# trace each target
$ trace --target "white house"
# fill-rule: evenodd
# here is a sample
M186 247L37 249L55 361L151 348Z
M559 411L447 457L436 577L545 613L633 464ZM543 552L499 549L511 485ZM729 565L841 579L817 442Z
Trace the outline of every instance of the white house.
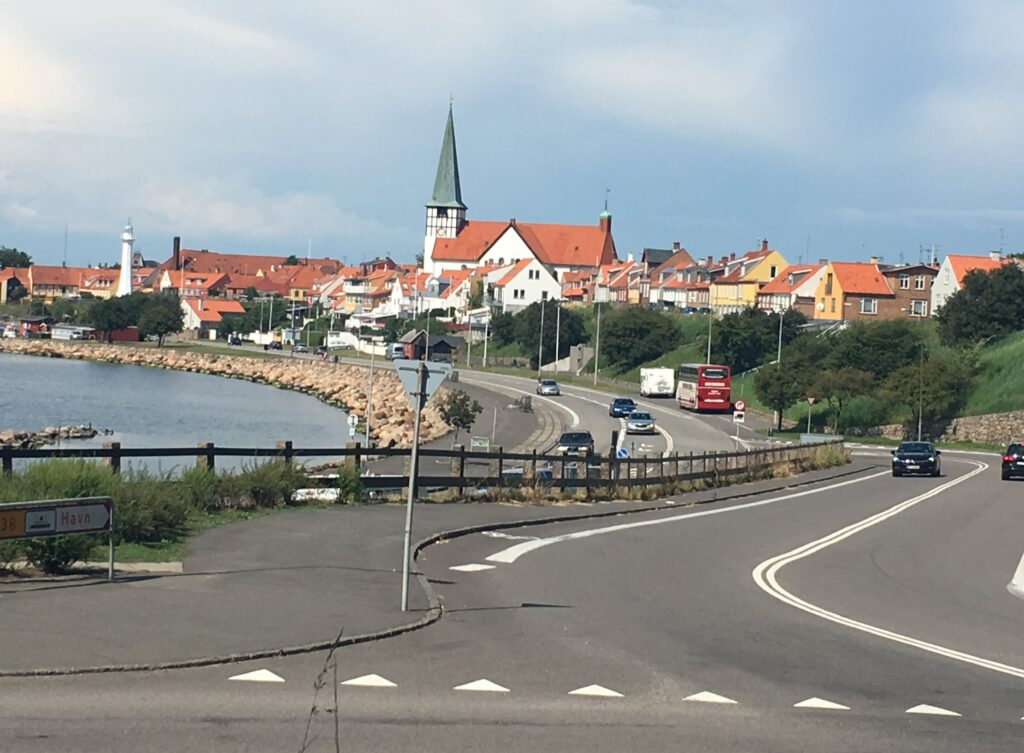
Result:
M990 272L1009 262L1009 259L1002 259L998 252L993 252L986 256L949 255L943 260L933 284L931 295L931 311L934 316L950 297L962 288L963 278L968 272L978 269Z
M489 272L486 277L487 303L495 312L515 313L534 303L546 300L559 299L561 292L561 286L545 265L533 258L527 258Z

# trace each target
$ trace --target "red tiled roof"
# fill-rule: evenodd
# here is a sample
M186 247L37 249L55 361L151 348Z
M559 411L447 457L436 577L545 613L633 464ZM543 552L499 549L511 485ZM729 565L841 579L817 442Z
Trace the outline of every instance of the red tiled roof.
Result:
M563 297L569 298L582 297L586 294L585 288L578 286L564 288L562 292Z
M89 268L37 265L33 264L29 269L29 277L33 286L43 285L48 286L54 286L75 287L80 286L83 273L90 271Z
M954 273L958 287L962 287L964 276L969 272L975 270L981 270L986 272L990 272L1002 266L1010 261L1010 259L992 259L989 255L984 257L963 255L951 255L947 256Z
M886 279L876 264L856 262L833 262L831 266L840 287L845 294L862 294L891 295L892 291Z
M523 259L514 264L494 285L501 287L507 285L527 267L535 260L532 259Z
M541 263L558 266L583 267L595 267L613 261L615 252L612 236L599 226L593 226L483 221L468 221L455 238L436 238L431 256L434 260L476 262L507 231L517 232Z
M172 287L178 289L185 287L192 288L211 289L218 286L224 285L228 280L228 275L220 273L198 273L187 269L184 273L179 270L169 270L167 273ZM183 274L184 276L184 286L183 283Z
M222 314L244 314L245 310L241 303L235 300L229 300L186 298L186 302L199 320L203 322L218 323L222 321Z
M224 253L203 250L183 249L179 252L186 269L196 272L219 272L231 274L255 274L260 271L267 273L273 268L281 268L288 256L255 255ZM308 266L320 269L325 272L334 272L342 266L338 260L327 258L314 258L310 259L300 258L296 267ZM160 269L171 270L175 268L173 256L160 265Z
M771 281L764 285L759 292L763 294L777 294L790 293L797 287L807 280L808 276L819 270L824 265L791 265L784 269ZM793 280L791 284L789 279L792 274Z

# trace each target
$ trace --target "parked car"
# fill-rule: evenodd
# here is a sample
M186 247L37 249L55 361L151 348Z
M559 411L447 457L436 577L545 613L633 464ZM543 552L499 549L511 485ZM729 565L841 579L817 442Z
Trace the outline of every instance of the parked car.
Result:
M558 383L552 379L540 379L536 388L536 393L539 395L543 395L556 396L560 395L560 389Z
M1001 476L1002 480L1009 480L1015 477L1024 476L1024 444L1018 443L1011 443L1003 454L1002 459Z
M282 343L279 341L271 341L268 346L269 350L275 350L279 351L282 350Z
M242 342L241 337L237 335L233 335L229 337L228 341L231 346L241 346Z
M405 357L404 345L400 343L392 343L387 345L386 356L389 360L401 359Z
M637 406L633 399L622 397L614 398L609 408L609 415L613 417L620 418L626 417L631 413L636 410Z
M930 442L902 442L892 453L892 473L893 477L909 474L929 474L933 476L941 475L940 459L941 451L937 450Z
M328 352L328 348L324 345L318 345L315 349L315 354L322 356L326 356Z
M657 430L655 421L650 413L646 411L634 411L626 417L626 430L627 434L634 434L639 433L654 434Z
M299 343L294 343L292 348L293 352L303 353L308 352L308 348L305 344Z
M562 433L556 445L556 451L560 453L577 453L583 449L589 454L594 454L594 439L589 431L581 431L577 430Z

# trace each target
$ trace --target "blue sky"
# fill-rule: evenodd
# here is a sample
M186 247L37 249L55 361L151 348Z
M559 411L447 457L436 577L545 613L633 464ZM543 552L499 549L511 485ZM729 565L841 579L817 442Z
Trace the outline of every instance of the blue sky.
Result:
M1024 84L1024 5L1015 2L789 3L588 0L496 2L230 2L178 0L74 3L38 0L0 5L0 244L22 248L43 264L61 262L65 224L69 225L69 263L116 262L120 227L132 216L138 246L151 258L166 259L174 234L188 247L286 254L312 252L354 260L380 254L410 261L422 246L423 204L430 196L449 95L453 95L464 197L471 218L595 224L608 187L619 254L679 241L697 257L749 250L762 236L794 263L798 258L917 260L921 245L962 253L1023 250Z

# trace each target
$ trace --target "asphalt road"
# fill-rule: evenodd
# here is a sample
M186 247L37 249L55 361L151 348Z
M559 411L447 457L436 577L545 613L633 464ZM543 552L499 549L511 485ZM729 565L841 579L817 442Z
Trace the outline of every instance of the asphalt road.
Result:
M310 708L316 704L311 750L334 750L334 689L341 750L680 751L1018 751L1024 704L1024 601L1006 591L1024 549L1019 507L1024 484L1000 482L991 457L946 453L944 478L890 478L885 452L859 458L857 475L705 506L467 536L426 549L420 563L446 607L444 619L427 629L389 640L345 648L336 654L338 683L377 674L395 686L335 685L332 675L317 695L313 683L326 657L314 654L187 671L0 681L4 751L300 750ZM284 682L252 683L227 678L263 668ZM594 685L620 696L570 694ZM457 689L483 679L502 689Z

